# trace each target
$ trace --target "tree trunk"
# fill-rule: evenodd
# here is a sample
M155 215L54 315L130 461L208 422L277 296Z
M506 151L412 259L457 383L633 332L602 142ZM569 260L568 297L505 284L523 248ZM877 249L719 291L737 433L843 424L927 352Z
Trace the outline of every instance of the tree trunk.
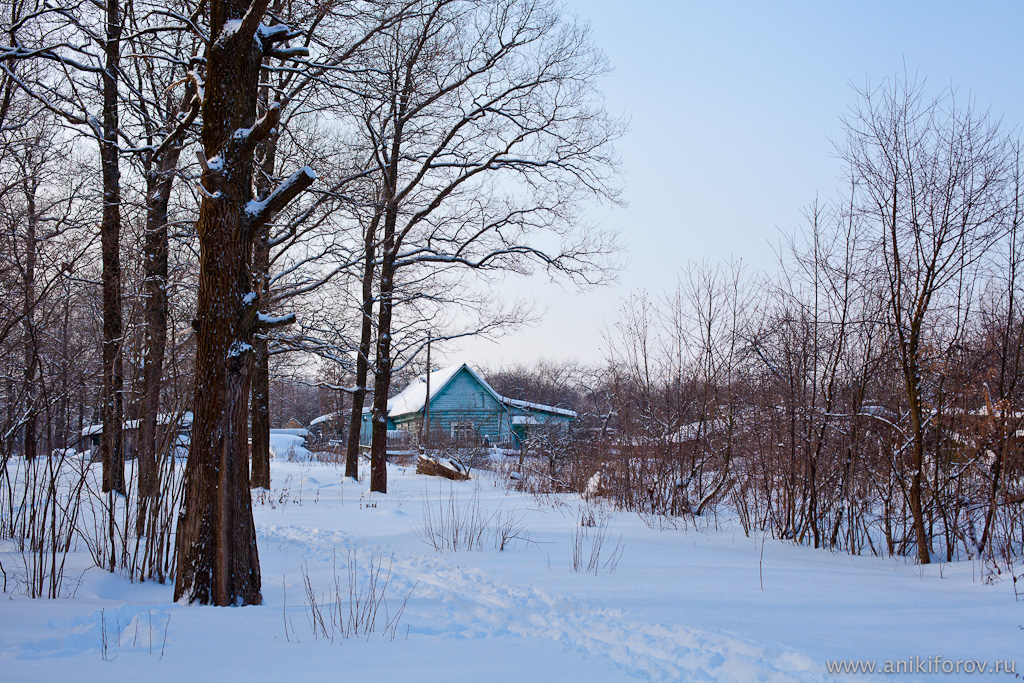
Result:
M35 373L39 363L38 352L38 341L34 321L35 295L35 271L37 260L37 250L36 233L37 221L36 195L39 179L26 175L23 184L27 211L25 247L24 282L24 324L26 333L25 348L24 390L26 413L23 444L23 456L28 461L34 460L37 454L37 427L36 382Z
M908 498L917 547L918 560L922 564L930 564L930 543L924 521L923 500L923 486L922 486L925 449L923 411L921 404L919 381L919 367L917 361L919 351L916 331L920 324L915 320L910 335L909 348L905 354L904 371L904 380L908 398L908 407L910 415L912 445L911 477Z
M106 10L105 66L102 77L103 89L102 129L100 143L102 174L103 208L101 227L103 338L102 349L103 371L103 430L101 438L101 449L103 468L103 491L125 494L123 427L123 371L121 349L122 340L121 283L119 242L121 201L118 140L119 126L118 101L119 55L122 26L117 0L108 0Z
M174 599L220 605L261 603L261 579L249 488L248 417L252 330L259 302L247 295L251 286L250 263L254 232L244 209L252 197L253 154L256 143L269 132L264 120L256 124L256 103L263 52L254 35L267 3L258 2L242 22L248 6L237 0L213 0L211 7L211 41L207 50L207 71L203 109L203 145L207 161L201 179L203 197L197 227L200 244L200 271L196 321L197 351L193 433L185 476L184 507L177 531L178 564Z
M388 237L386 232L385 237L385 257L381 270L380 296L373 405L371 453L371 491L387 493L386 449L387 445L387 407L391 376L391 327L394 268L393 260L388 258Z
M361 333L356 362L355 390L353 394L346 454L346 476L358 481L358 463L362 422L362 413L365 403L373 327L373 285L376 230L379 223L379 212L377 212L364 233L364 259L362 280Z
M270 490L270 463L269 366L268 340L262 336L254 340L253 373L251 400L251 435L252 447L251 451L252 467L250 487ZM253 291L257 293L262 302L269 297L270 263L269 226L263 226L255 238L253 262ZM257 156L260 160L260 171L255 182L259 196L268 196L272 190L272 180L275 168L278 135L272 131L258 146ZM269 103L268 71L264 71L261 76L263 83L260 98L265 109ZM280 4L276 4L274 10L278 9Z
M269 435L270 427L269 404L269 364L268 341L263 338L254 339L253 374L251 393L251 411L252 469L249 487L269 490L271 482L270 472ZM257 264L260 260L258 255L261 250L257 245Z
M153 161L147 176L147 219L144 240L144 267L145 318L146 328L143 367L142 409L138 453L139 483L139 525L143 522L148 500L158 496L157 456L157 430L163 367L166 347L168 307L168 244L167 221L169 201L181 148L175 145L160 158Z

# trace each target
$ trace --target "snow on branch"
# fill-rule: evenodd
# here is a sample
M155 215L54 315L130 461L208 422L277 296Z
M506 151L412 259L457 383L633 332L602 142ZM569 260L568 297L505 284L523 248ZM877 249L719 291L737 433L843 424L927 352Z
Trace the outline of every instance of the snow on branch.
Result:
M254 231L260 228L270 220L300 193L307 189L317 178L316 174L310 167L306 166L298 170L285 180L265 199L261 201L253 200L248 203L245 210L250 229Z
M260 141L267 137L279 122L281 113L281 104L275 101L268 108L264 115L256 121L252 128L238 128L233 135L233 142L241 148L244 154L250 153Z
M270 0L254 0L241 19L232 19L225 21L217 35L214 45L225 49L231 43L238 41L248 41L256 38L257 32L261 25L261 20L268 8Z
M253 327L254 331L261 330L265 330L284 326L292 324L296 321L296 313L290 313L280 316L272 316L262 313L257 313Z
M276 45L303 36L302 32L291 28L284 24L278 24L271 26L261 24L257 31L257 38L260 42L263 53L267 56L282 59L289 59L297 57L307 57L310 53L308 47L303 46L293 47L280 47Z

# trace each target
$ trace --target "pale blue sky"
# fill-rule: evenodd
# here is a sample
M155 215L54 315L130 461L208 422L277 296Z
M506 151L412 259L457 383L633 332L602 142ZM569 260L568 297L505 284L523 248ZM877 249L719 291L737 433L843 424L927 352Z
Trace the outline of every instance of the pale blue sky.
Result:
M628 264L617 285L583 294L541 281L522 283L521 292L550 301L542 324L493 342L470 341L450 357L493 366L542 356L596 362L602 358L602 329L614 319L622 297L641 287L655 294L674 287L677 276L688 261L740 259L756 268L773 268L774 259L769 242L801 222L801 211L817 196L830 199L843 185L841 165L834 159L832 141L842 138L841 116L856 100L851 84L879 83L899 71L926 78L931 92L950 84L1014 128L1024 123L1023 40L1024 2L690 2L598 0L568 0L567 7L592 26L594 41L604 50L615 71L603 81L609 110L630 117L630 131L618 146L623 162L626 209L593 208L590 220L619 230Z

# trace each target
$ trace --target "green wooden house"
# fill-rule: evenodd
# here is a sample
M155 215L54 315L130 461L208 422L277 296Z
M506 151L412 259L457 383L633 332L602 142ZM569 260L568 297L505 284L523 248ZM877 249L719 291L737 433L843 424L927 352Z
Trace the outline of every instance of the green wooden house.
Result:
M472 443L488 445L508 445L518 449L531 431L569 423L577 418L575 411L500 396L470 365L463 363L432 372L429 379L429 420L431 434L441 433L460 443ZM388 402L388 422L389 438L415 443L422 433L427 403L427 377L421 376ZM361 443L369 445L372 427L370 409L363 409Z

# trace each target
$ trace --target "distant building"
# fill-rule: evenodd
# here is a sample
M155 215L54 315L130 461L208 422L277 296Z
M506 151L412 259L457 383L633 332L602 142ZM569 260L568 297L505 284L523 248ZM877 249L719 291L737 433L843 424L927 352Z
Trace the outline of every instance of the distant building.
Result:
M187 448L190 441L193 418L193 412L185 412L180 414L174 414L160 413L157 417L157 443L159 444L170 430L175 433L173 446L181 448ZM137 448L136 444L141 420L131 420L124 423L123 428L126 458L131 459L135 457ZM87 449L91 449L98 453L103 427L103 423L86 426L81 433L82 440Z
M494 444L506 444L518 448L532 431L555 425L571 423L578 417L574 411L500 396L472 367L464 363L432 372L430 376L429 412L424 410L428 407L426 376L421 376L388 402L388 431L405 432L415 442L423 430L425 411L429 413L430 434L441 434L459 443ZM367 408L363 411L360 443L366 446L370 443L372 427L371 409Z
M310 435L315 442L342 445L344 441L349 413L345 411L337 411L319 416L310 421L309 428Z

